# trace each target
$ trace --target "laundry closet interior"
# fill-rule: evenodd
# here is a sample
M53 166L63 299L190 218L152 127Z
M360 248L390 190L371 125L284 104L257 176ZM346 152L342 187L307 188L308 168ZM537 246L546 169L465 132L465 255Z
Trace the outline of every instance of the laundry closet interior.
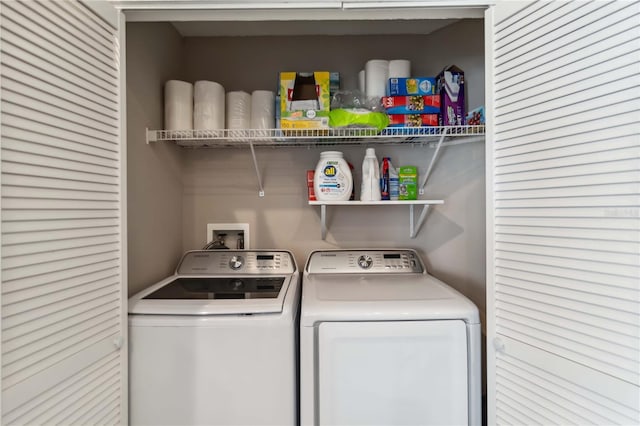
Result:
M400 8L370 9L324 9L275 10L126 11L127 190L129 295L172 273L183 252L205 246L207 223L249 223L251 248L292 250L301 268L312 249L380 247L412 247L422 254L429 272L469 297L479 308L483 319L485 303L485 148L482 136L453 138L443 143L421 198L445 200L443 204L432 207L414 238L410 238L409 207L404 205L332 206L327 211L327 231L324 240L321 234L320 206L308 205L306 171L314 169L322 151L340 150L354 166L354 184L358 198L362 161L367 147L375 147L378 158L390 156L394 166L415 165L424 174L435 152L436 138L421 138L408 142L381 143L363 138L354 143L324 145L306 141L298 145L256 144L255 154L260 180L254 168L250 144L240 141L237 147L182 147L171 141L147 142L147 131L163 129L163 87L166 80L217 81L228 91L276 90L280 71L308 71L323 70L340 72L341 89L357 89L357 75L368 59L410 59L414 76L435 76L448 64L464 69L468 110L485 104L485 54L483 9Z

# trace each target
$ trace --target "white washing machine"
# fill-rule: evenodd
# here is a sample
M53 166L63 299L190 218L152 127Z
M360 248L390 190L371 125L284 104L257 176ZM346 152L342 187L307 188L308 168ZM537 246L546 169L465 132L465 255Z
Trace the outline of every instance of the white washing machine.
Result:
M188 251L183 257L174 275L133 296L129 301L129 338L130 344L129 367L130 423L134 425L293 425L297 423L297 349L299 301L299 273L293 255L288 251L258 250L244 251L226 250Z
M309 256L304 272L300 322L301 380L301 425L481 425L481 361L480 348L481 330L477 307L460 293L428 274L418 254L412 250L317 250Z

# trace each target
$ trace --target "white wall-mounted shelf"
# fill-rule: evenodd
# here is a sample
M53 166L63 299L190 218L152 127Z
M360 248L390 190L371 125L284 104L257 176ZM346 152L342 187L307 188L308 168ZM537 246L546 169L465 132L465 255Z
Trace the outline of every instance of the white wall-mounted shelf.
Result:
M309 201L309 205L317 205L321 206L321 235L323 240L326 240L327 226L327 206L348 206L352 207L359 206L378 206L409 205L409 234L410 238L415 238L426 217L431 205L443 204L444 200L403 200L401 201ZM416 220L414 209L416 205L422 206L420 214Z
M184 147L203 148L217 148L259 146L279 147L284 146L321 146L338 144L342 145L383 144L416 144L435 143L444 133L447 141L455 139L459 141L473 137L483 140L485 132L485 126L446 126L424 127L387 128L380 131L373 129L357 129L351 128L339 129L245 129L191 130L146 130L146 143L155 142L170 141Z
M380 145L384 144L403 145L426 145L436 149L425 174L421 178L419 193L423 195L425 185L437 158L440 148L444 145L484 141L485 126L449 126L388 128L381 130L348 128L342 129L236 129L200 130L146 130L146 144L153 142L174 142L180 146L195 148L226 148L231 147L251 149L255 171L259 187L259 196L264 197L264 190L254 148L259 147L325 146L330 145Z

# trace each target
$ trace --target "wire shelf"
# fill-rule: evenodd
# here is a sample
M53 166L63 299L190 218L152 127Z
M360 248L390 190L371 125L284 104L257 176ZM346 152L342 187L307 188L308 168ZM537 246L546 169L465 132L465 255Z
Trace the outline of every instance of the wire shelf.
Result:
M479 126L452 126L387 128L382 130L350 128L342 129L237 129L203 130L147 130L147 142L172 141L181 146L190 147L242 147L249 143L254 146L310 146L344 144L359 145L365 143L387 144L420 143L431 142L436 140L445 134L447 139L460 137L481 136L485 134L485 125Z

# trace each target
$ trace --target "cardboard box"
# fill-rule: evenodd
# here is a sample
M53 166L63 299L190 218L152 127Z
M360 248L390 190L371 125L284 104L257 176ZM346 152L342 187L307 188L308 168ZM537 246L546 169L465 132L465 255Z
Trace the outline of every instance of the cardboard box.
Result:
M336 92L340 90L340 76L339 72L330 72L330 96L332 97Z
M484 125L485 123L484 108L485 107L481 106L469 112L466 117L466 124L469 125Z
M280 128L285 129L308 129L329 128L330 98L330 73L326 71L317 71L315 72L280 72Z
M418 182L418 178L417 167L413 166L404 166L399 168L398 172L399 184L399 191L398 200L416 200L418 192L417 188Z
M393 114L389 115L390 122L388 127L411 127L434 126L438 126L439 120L439 114Z
M453 126L464 125L466 121L464 72L459 68L454 65L452 65L445 68L438 76L438 91L440 95L440 102L441 106L440 117L440 125L445 126Z
M314 180L315 170L307 170L307 178L308 196L308 200L311 201L315 201L317 200L315 195L314 184Z
M424 95L422 96L391 96L382 98L382 104L388 114L438 114L440 111L440 99L439 95Z
M426 95L433 95L437 94L436 87L436 79L431 77L416 77L414 78L391 78L388 80L387 91L387 96Z

